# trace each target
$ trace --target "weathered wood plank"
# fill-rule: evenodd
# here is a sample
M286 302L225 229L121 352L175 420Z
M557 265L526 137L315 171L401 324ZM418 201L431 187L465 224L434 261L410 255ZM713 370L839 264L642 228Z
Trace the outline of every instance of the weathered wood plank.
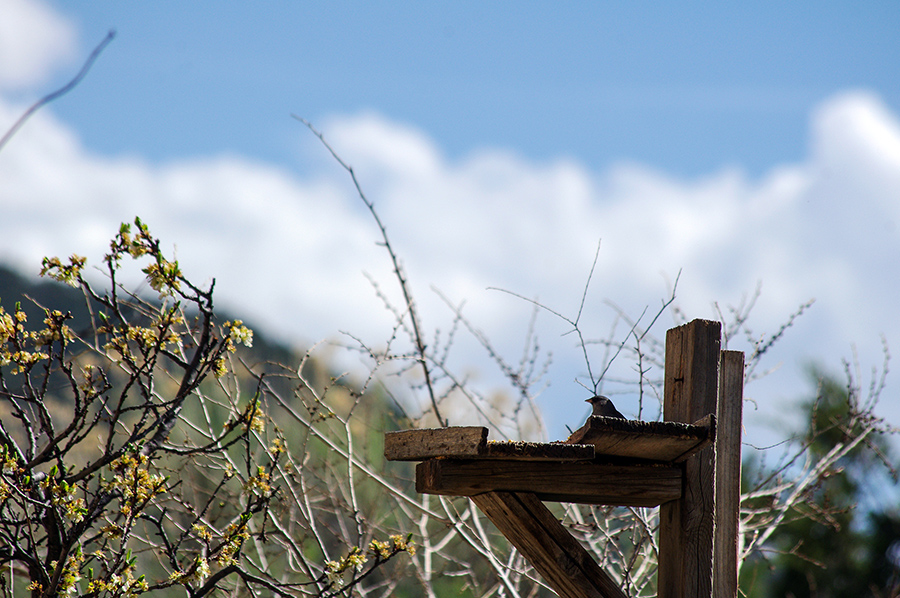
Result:
M590 444L539 443L515 441L493 441L489 440L482 455L486 459L508 459L526 461L566 461L589 460L595 458L595 447Z
M616 456L654 461L671 462L682 461L691 455L712 443L715 435L714 418L705 418L692 424L688 423L665 421L661 422L630 420L593 416L588 418L586 424L574 432L565 442L594 445L596 456Z
M716 523L714 545L714 598L738 598L738 548L741 460L741 440L744 373L744 353L739 351L721 351L721 357L718 408L718 434L716 438Z
M529 561L561 598L625 598L625 594L617 585L593 560L584 548L571 535L533 493L490 492L472 497L473 501L510 541Z
M684 491L681 498L662 505L660 509L658 589L658 598L696 598L712 596L712 566L715 511L715 447L708 447L684 461ZM719 322L695 320L685 325L667 331L664 382L664 419L669 421L692 422L717 411L721 326Z
M417 429L386 433L384 455L389 460L420 461L435 457L562 461L575 460L589 460L599 456L610 456L632 458L650 461L677 462L711 444L714 438L715 427L709 418L691 424L678 422L645 422L602 417L590 417L584 426L571 435L565 442L540 443L516 441L487 441L487 427L457 427L433 429Z
M385 433L385 459L401 461L420 461L436 457L463 458L512 459L518 460L545 461L589 460L595 457L595 447L589 444L539 443L516 441L487 441L488 429L481 427L452 427L433 429L416 429Z
M676 465L654 464L634 464L622 465L602 464L589 461L557 462L536 462L530 461L433 459L418 464L416 471L416 490L421 493L461 496L471 496L490 491L533 492L542 500L564 502L626 506L656 506L680 497L682 489L682 469Z
M484 451L487 441L488 431L487 427L449 427L451 428L417 429L389 432L385 434L384 455L387 460L423 460L428 458L444 456L469 457L479 456Z

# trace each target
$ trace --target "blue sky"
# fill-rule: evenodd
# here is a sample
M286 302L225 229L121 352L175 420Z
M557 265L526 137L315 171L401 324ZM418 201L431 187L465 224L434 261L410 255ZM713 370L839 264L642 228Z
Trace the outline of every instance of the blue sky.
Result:
M900 6L895 2L678 2L593 2L547 3L526 2L382 3L360 2L133 2L53 2L53 6L77 24L80 54L84 54L113 27L121 34L83 88L53 109L76 128L88 146L104 153L132 152L159 160L229 151L297 167L291 111L316 122L331 114L371 110L424 130L453 158L486 146L508 147L534 160L571 155L595 170L619 160L636 160L678 175L693 176L734 164L757 176L776 163L800 160L806 151L805 133L810 109L833 93L850 88L874 89L892 109L900 109L900 83L895 66L900 63Z
M811 298L816 301L760 366L775 373L748 386L750 431L780 425L784 402L810 391L802 370L812 360L840 373L843 359L859 358L862 379L882 358L882 334L893 347L900 344L897 298L900 290L900 40L900 5L894 2L690 3L565 3L147 2L6 0L0 26L0 130L13 123L31 102L66 82L111 27L119 33L78 88L37 113L0 154L0 259L26 272L37 272L41 257L79 252L96 262L120 223L141 215L196 280L216 277L220 304L285 342L304 344L327 338L352 345L343 331L374 345L389 338L393 324L365 275L372 276L395 302L398 298L376 229L341 170L291 112L313 121L358 173L403 259L429 332L450 330L454 316L434 289L458 304L510 362L518 361L532 306L491 287L537 298L573 318L599 241L602 246L582 322L589 338L625 333L616 306L633 317L656 309L680 272L677 303L687 318L714 318L743 303L761 286L747 334L730 340L730 348L746 350ZM553 439L588 411L582 402L583 360L563 322L544 312L536 325L553 362L537 397ZM503 380L473 338L460 337L454 365L488 396ZM603 388L627 415L638 410L624 360ZM884 411L900 419L895 380ZM667 313L657 332L675 322Z

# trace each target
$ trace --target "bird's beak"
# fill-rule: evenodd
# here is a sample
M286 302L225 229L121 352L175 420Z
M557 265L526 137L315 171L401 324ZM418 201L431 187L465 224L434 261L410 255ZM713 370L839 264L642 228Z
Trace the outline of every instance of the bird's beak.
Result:
M586 399L585 402L591 403L593 399L593 396L592 398Z

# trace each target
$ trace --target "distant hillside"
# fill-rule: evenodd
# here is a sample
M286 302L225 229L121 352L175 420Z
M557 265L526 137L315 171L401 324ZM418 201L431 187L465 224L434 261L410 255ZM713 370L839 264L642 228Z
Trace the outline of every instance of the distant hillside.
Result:
M0 303L7 312L12 312L18 301L27 315L30 323L39 322L43 319L43 312L32 300L44 307L70 313L75 317L73 328L80 329L88 323L88 313L84 297L81 291L50 279L35 278L27 278L5 266L0 265Z
M33 277L25 277L6 266L0 264L0 305L8 312L13 311L18 301L28 317L29 328L37 328L44 317L43 311L38 305L47 308L72 313L73 319L70 325L73 330L84 331L90 327L89 314L84 294L80 290L47 278ZM286 364L296 363L297 358L289 348L276 342L271 342L254 329L253 349L242 349L241 354L251 363L268 361ZM241 317L217 310L218 321L222 322ZM246 325L253 328L252 322L245 321Z

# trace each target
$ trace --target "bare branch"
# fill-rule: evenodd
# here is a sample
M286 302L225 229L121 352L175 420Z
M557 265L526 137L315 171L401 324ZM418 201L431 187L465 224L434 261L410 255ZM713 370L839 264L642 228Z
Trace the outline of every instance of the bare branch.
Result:
M394 251L388 237L387 231L378 214L373 203L367 198L360 185L353 168L343 160L325 139L323 134L316 129L310 122L293 114L292 117L304 124L321 142L336 160L349 174L359 196L376 222L382 236L384 246L388 252L392 262L395 275L400 285L403 296L407 306L414 335L414 341L425 380L426 386L436 418L441 426L448 426L447 421L441 416L438 406L427 361L425 345L413 297L398 257Z
M5 146L16 133L32 115L45 105L66 94L76 87L87 74L100 54L115 37L116 33L115 30L110 30L107 35L95 48L91 53L76 76L65 85L59 89L43 97L26 110L26 111L0 139L0 152Z

